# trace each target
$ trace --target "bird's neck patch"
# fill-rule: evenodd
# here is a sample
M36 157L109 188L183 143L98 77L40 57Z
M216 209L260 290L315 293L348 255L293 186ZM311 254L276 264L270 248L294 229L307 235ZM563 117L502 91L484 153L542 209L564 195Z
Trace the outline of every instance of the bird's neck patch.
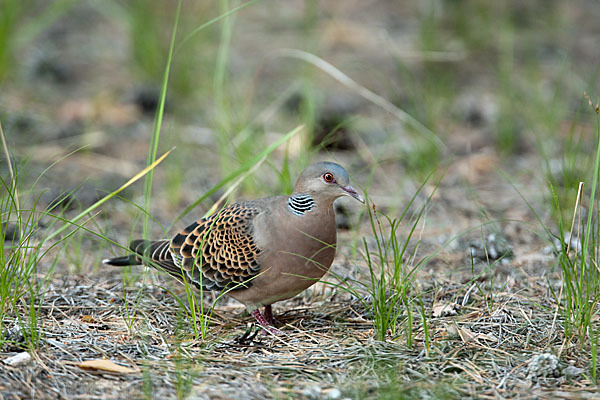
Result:
M305 194L298 194L292 195L289 199L288 204L288 208L292 213L296 215L301 216L313 210L315 206L315 202L309 195Z

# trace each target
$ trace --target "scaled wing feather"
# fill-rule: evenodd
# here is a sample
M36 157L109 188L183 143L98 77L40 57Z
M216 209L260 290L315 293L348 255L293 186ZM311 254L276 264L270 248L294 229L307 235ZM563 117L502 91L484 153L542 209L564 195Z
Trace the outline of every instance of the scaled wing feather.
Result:
M170 249L176 259L179 260L189 279L195 284L210 290L215 289L219 290L231 285L238 285L242 288L250 286L252 277L258 274L260 266L258 261L261 251L255 243L252 235L253 227L253 219L260 213L260 209L250 202L231 205L209 217L197 221L187 227L172 239L170 243Z

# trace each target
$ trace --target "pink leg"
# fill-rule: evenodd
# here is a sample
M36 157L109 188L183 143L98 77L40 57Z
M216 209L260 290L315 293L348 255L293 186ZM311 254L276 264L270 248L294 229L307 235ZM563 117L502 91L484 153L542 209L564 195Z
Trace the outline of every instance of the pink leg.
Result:
M266 305L264 308L264 317L267 322L272 325L276 325L278 321L277 320L274 315L272 310L272 306L270 305Z
M268 332L274 335L283 335L283 332L277 329L270 324L263 316L257 308L256 310L252 311L250 315L254 316L258 323Z

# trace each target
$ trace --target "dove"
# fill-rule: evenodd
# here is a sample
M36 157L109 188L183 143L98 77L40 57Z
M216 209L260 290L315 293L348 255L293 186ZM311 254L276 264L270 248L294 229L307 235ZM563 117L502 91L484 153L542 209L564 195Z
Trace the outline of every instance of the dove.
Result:
M340 197L349 196L364 204L364 199L350 184L348 173L340 164L329 162L318 162L307 167L298 178L291 195L270 197L231 204L209 216L198 220L185 228L170 239L156 240L133 240L128 247L133 254L104 260L104 264L115 266L148 265L165 271L180 281L186 281L199 289L223 292L245 305L246 309L267 332L278 335L283 333L272 325L275 321L272 309L272 304L295 296L315 283L327 273L335 257L337 236L333 202ZM264 306L264 313L259 312Z

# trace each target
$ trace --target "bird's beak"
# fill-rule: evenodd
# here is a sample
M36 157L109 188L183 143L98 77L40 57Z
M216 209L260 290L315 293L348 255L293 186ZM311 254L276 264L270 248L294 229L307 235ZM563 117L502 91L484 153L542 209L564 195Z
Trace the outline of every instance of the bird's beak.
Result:
M366 202L365 201L361 195L352 187L349 185L347 186L340 186L347 194L357 200L362 203Z

